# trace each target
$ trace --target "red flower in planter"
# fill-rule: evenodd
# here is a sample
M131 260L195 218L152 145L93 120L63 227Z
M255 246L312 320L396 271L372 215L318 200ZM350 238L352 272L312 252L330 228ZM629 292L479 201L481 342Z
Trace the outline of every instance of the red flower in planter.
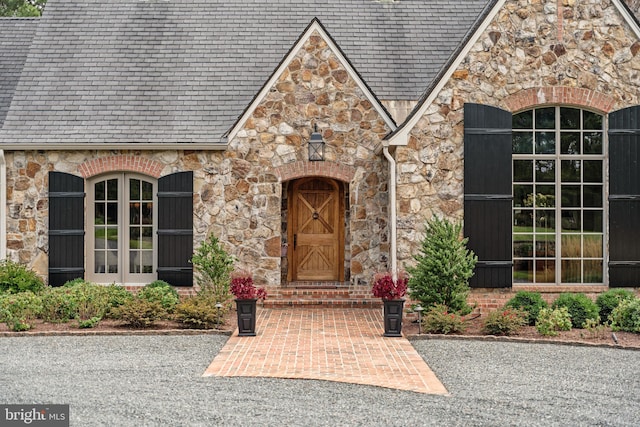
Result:
M372 289L372 293L376 297L382 298L384 300L389 300L400 299L406 294L407 290L408 278L404 272L399 272L396 280L394 282L393 275L389 272L382 273L378 273L374 275L374 281Z
M230 289L234 296L239 300L252 299L266 299L267 295L265 288L255 288L251 274L245 271L240 271L233 273L232 272Z

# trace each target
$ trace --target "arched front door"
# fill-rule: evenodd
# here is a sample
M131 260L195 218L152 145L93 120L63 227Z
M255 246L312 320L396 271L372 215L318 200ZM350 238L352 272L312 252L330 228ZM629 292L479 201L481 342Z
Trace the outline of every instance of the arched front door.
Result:
M342 281L344 274L344 211L342 186L334 180L325 178L313 177L297 180L290 186L291 192L289 196L289 223L288 232L290 265L289 274L289 281Z

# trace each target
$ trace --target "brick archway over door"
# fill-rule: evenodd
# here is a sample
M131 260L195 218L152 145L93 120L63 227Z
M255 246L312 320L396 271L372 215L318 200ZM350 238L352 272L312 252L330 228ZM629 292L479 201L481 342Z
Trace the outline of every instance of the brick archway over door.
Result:
M161 176L164 165L156 161L137 156L119 155L102 157L84 162L78 168L81 175L86 179L106 172L119 171L128 171L140 173L157 178Z

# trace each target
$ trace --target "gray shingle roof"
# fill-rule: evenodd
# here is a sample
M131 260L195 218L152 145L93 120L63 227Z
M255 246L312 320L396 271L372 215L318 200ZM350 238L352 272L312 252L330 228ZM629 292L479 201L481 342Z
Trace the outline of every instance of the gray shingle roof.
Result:
M1 128L8 110L28 54L29 49L38 21L37 19L1 18L0 21L0 128Z
M193 143L221 142L221 137L235 121L314 17L319 19L378 98L384 100L417 100L481 12L488 0L403 0L393 3L358 0L110 0L49 0L35 37L0 138L0 143Z

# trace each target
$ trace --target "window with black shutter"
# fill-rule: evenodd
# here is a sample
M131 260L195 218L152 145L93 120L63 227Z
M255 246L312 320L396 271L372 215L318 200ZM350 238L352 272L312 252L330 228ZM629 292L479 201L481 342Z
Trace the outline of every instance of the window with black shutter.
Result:
M157 273L158 279L163 280L174 286L193 286L193 269L190 261L193 254L193 171L175 173L158 179L158 192L157 196L159 213L158 218L158 264Z
M85 237L84 216L84 180L80 177L65 173L51 171L49 177L49 286L60 286L70 280L78 278L84 278L84 241Z
M630 287L640 286L640 142L640 105L613 112L609 115L609 168L610 172L609 181L609 286L614 287Z
M495 107L469 103L464 106L464 235L469 239L468 246L478 257L475 274L470 281L471 287L510 287L512 283L512 228L511 223L512 189L511 155L512 149L512 113Z

